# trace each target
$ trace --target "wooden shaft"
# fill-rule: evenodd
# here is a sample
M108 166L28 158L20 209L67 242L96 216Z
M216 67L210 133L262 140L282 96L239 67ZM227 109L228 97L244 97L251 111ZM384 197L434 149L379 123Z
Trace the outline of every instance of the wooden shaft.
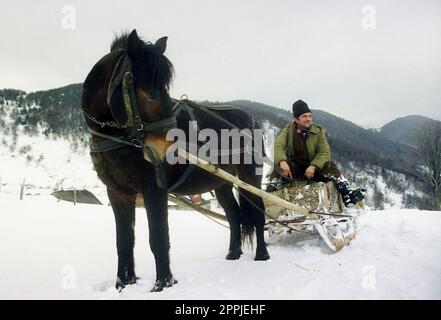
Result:
M288 209L300 214L309 215L309 210L305 208L295 205L283 199L273 195L253 186L244 182L238 178L223 170L196 156L189 153L182 149L178 148L178 154L182 157L186 159L199 167L215 175L236 185L241 188L246 190L262 198Z
M168 196L168 200L184 207L188 207L189 208L200 212L206 215L223 221L227 221L226 216L224 215L205 208L199 205L193 203L185 198L184 197L170 194Z

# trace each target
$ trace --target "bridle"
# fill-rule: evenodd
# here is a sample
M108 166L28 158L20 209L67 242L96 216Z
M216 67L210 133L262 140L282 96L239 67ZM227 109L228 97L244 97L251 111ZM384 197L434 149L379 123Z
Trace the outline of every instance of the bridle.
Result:
M122 93L124 105L128 120L125 124L121 124L115 121L100 121L83 110L83 112L86 118L97 124L101 127L110 127L120 129L129 129L129 133L123 136L113 136L105 134L89 128L90 134L106 139L108 139L115 142L115 150L123 145L128 145L140 148L144 148L143 138L145 133L155 133L164 132L171 129L176 128L177 122L174 114L166 118L154 122L148 123L141 120L138 102L136 94L131 62L125 51L118 59L112 74L107 91L107 102L109 106L112 97L119 85L121 84ZM103 152L99 145L91 143L91 152ZM107 146L106 151L110 150Z
M121 49L122 53L118 59L112 74L107 91L107 103L110 109L110 101L117 88L121 85L124 107L127 115L127 119L126 123L122 124L115 121L100 121L83 110L85 117L102 128L107 127L127 130L130 132L120 135L109 135L89 128L90 133L96 138L90 141L90 149L92 153L112 151L123 147L130 146L140 149L146 154L149 162L152 163L155 169L157 185L162 188L166 187L165 163L156 150L154 146L144 143L143 138L146 133L161 133L177 127L177 121L174 114L166 118L154 122L146 123L141 118L136 93L131 61L127 54Z

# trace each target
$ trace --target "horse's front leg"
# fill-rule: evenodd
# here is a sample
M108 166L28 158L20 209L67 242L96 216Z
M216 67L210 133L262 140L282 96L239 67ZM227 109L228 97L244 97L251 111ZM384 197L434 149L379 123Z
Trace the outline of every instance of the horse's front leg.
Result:
M159 188L155 184L143 193L145 206L147 211L149 230L149 241L151 250L155 257L156 269L156 280L152 292L162 291L166 287L170 287L177 282L173 277L170 268L169 251L170 245L169 240L169 236L167 200L167 190Z
M107 188L107 192L114 212L116 227L116 239L118 259L118 268L116 285L116 289L120 291L127 285L136 283L136 277L134 269L134 260L133 251L135 240L134 232L135 218L136 194L124 194Z

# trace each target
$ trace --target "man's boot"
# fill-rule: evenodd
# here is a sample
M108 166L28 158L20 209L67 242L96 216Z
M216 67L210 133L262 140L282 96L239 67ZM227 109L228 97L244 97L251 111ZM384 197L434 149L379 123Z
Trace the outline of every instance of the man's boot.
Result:
M341 195L344 203L346 207L357 204L357 203L365 198L366 190L367 189L362 188L358 188L354 190L350 190L349 187L349 183L347 179L342 175L340 175L340 177L332 179L334 182L337 189Z

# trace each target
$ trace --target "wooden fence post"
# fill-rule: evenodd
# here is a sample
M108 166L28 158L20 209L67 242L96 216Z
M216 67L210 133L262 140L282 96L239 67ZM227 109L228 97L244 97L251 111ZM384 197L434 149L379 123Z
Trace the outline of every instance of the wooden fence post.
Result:
M75 186L74 188L74 205L76 205L77 199L77 190Z
M23 200L24 194L25 184L25 180L24 178L20 189L20 200Z

